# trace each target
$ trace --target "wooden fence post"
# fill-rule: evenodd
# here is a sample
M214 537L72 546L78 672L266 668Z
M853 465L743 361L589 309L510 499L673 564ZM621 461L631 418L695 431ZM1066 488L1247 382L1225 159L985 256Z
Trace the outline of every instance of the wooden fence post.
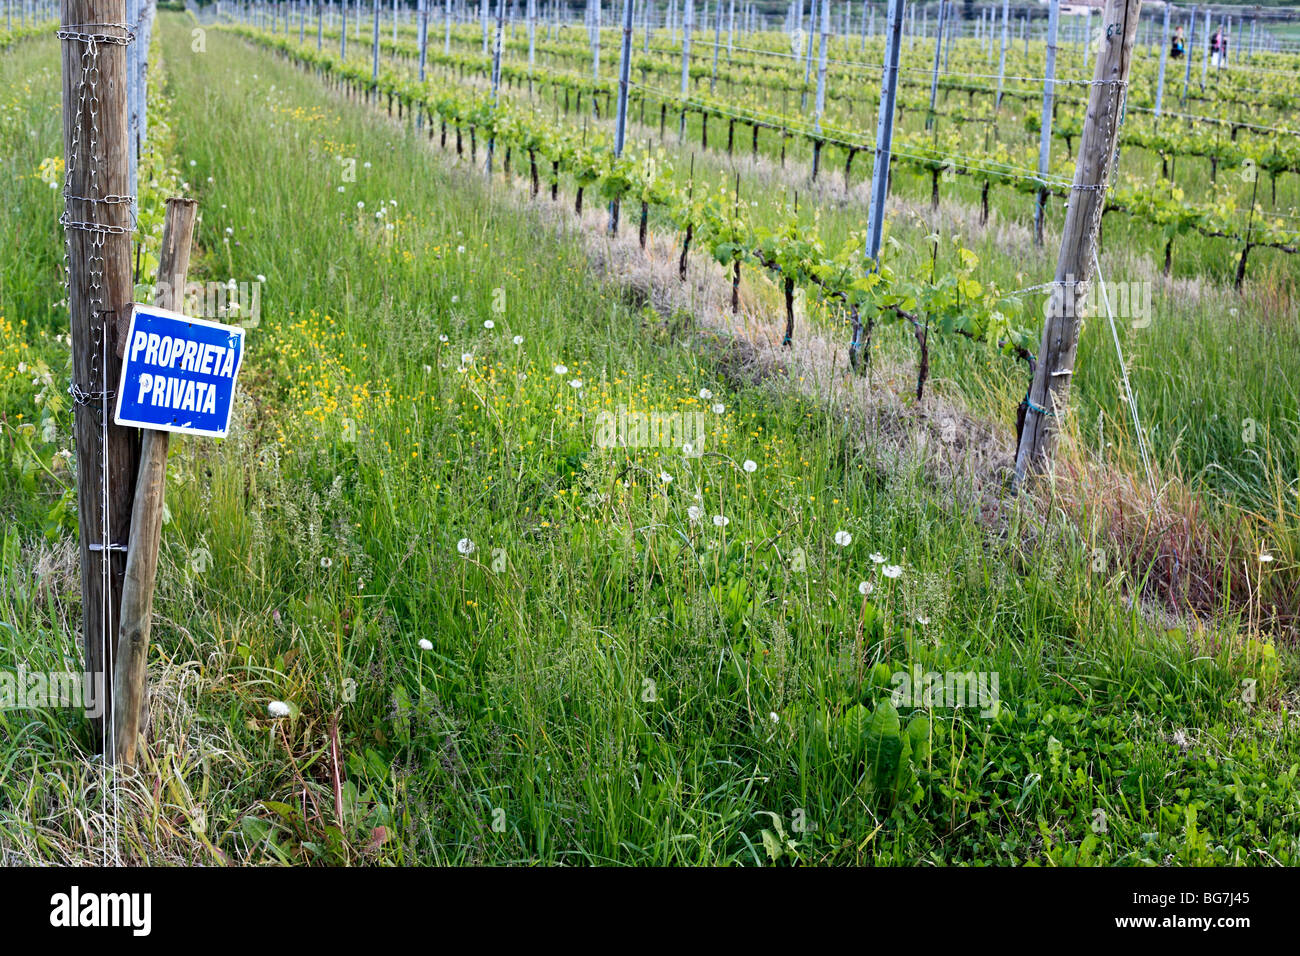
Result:
M133 299L127 117L127 33L125 0L64 0L61 25L64 153L66 164L64 224L67 248L75 442L77 460L83 644L86 668L104 715L109 715L115 626L119 613L139 441L134 430L114 426L112 397L122 369L115 349L119 332L116 316ZM96 738L108 749L104 716L92 717Z
M166 469L170 432L143 429L139 469L134 494L113 691L116 762L128 766L136 764L137 748L147 713L147 659L164 502ZM180 312L197 208L196 200L171 198L167 204L157 278L159 307Z
M1111 166L1115 153L1131 64L1132 51L1142 0L1107 0L1102 23L1102 37L1063 230L1050 306L1045 322L1016 458L1016 482L1018 487L1029 470L1037 470L1049 455L1056 430L1052 417L1064 412L1076 353L1079 315L1088 288Z

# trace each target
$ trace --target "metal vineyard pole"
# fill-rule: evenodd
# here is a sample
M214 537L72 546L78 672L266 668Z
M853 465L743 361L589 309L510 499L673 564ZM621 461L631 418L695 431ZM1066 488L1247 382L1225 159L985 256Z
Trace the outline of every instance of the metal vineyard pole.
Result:
M1000 109L1003 97L1003 91L1007 48L1009 43L1009 0L1003 0L1002 15L1002 28L999 64L999 72L996 95L995 109Z
M348 3L344 0L341 6L341 14L342 18L341 23L340 50L340 59L345 62L346 60L347 34L347 15Z
M1184 87L1181 99L1185 104L1189 87L1195 36L1195 28L1197 17L1197 8L1193 5L1188 22L1188 32L1185 47L1185 68Z
M809 6L807 40L804 57L805 65L805 72L801 98L801 113L806 113L808 90L812 76L813 49L814 39L817 31L816 27L817 15L817 0L809 0Z
M422 84L426 78L427 52L427 6L428 0L418 0L419 48L419 79Z
M591 34L593 62L592 71L593 79L599 80L601 18L601 0L592 0L592 30ZM596 95L593 88L593 108L596 101Z
M809 29L807 33L808 42L803 45L803 89L800 95L800 113L806 113L809 106L809 83L813 77L813 39L816 34L816 0L809 0ZM803 30L803 5L801 0L794 18L794 29Z
M686 104L689 94L689 65L691 38L694 16L693 0L684 0L682 56L681 81L681 93L682 105L679 132L679 140L685 140Z
M444 55L450 55L451 50L452 14L452 0L445 0L445 28L444 51Z
M130 194L126 77L129 36L125 0L63 0L61 21L63 150L66 162L62 224L65 228L72 363L71 393L74 413L82 606L82 631L86 670L103 716L91 717L96 736L111 755L106 724L111 724L111 686L139 444L136 431L113 424L113 399L122 368L116 351L120 319L134 297L131 269L132 198Z
M1040 181L1038 188L1035 209L1035 244L1041 246L1044 240L1045 206L1048 192L1045 180L1050 168L1050 150L1053 118L1054 80L1059 18L1059 0L1050 0L1046 45L1045 79L1040 121L1040 136L1038 170Z
M1166 68L1170 39L1170 24L1172 9L1170 4L1166 3L1164 9L1162 39L1156 96L1154 107L1154 116L1157 121L1161 115L1163 98L1165 86Z
M935 34L935 44L929 104L929 111L926 118L925 127L928 131L933 127L937 98L937 88L943 45L945 14L948 0L940 0L940 3Z
M317 5L317 48L318 52L322 50L323 40L323 29L324 23L323 19L324 3L318 0Z
M1085 14L1084 31L1084 69L1087 69L1089 62L1092 48L1091 25L1091 10Z
M944 44L943 70L946 74L949 70L949 59L954 41L960 37L960 21L954 17L950 16L948 18L947 37Z
M1096 242L1123 111L1141 0L1107 0L1102 22L1104 26L1066 214L1050 304L1045 321L1016 457L1016 484L1018 488L1028 473L1040 470L1052 452L1058 417L1064 413L1076 355L1079 320L1096 256Z
M127 140L129 169L128 177L130 197L138 196L137 184L138 176L140 118L143 106L141 99L142 89L139 82L141 53L139 42L131 42L126 49L126 71L128 122ZM126 0L126 21L131 32L138 37L141 17L141 0Z
M877 267L882 236L884 208L888 187L901 42L905 0L889 0L885 37L884 63L882 69L882 89L880 98L866 240L864 253L873 272ZM851 367L860 367L861 327L855 322L849 353Z
M498 104L500 75L504 28L505 0L497 0L497 7L492 59L491 88L491 101L494 114ZM495 135L489 137L487 146L485 171L490 177L495 144Z
M139 47L134 74L130 79L137 87L140 106L137 118L137 130L134 138L137 155L148 139L149 114L145 106L148 101L148 81L147 62L151 39L152 27L156 13L156 3L145 3L141 1L139 18L136 28L136 43Z
M821 0L820 33L815 111L813 128L816 135L820 137L822 116L825 108L825 89L827 70L829 36L831 28L830 0ZM815 139L813 144L814 148L812 171L812 177L815 181L818 174L822 144L820 139Z
M1203 92L1207 77L1209 50L1210 41L1212 37L1211 30L1211 21L1212 11L1207 7L1205 18L1205 37L1203 41L1203 49L1202 72L1200 83L1200 87Z
M624 0L622 40L620 50L618 100L614 150L615 158L621 157L625 142L631 58L631 47L633 32L633 16L634 4L633 0ZM619 223L619 199L612 199L609 208L609 232L611 236L617 235Z
M373 27L372 50L372 80L377 81L379 69L379 43L380 21L380 0L373 0Z
M710 95L715 94L723 13L721 0L715 0L714 6L715 16L715 34L713 48L712 70L710 82Z

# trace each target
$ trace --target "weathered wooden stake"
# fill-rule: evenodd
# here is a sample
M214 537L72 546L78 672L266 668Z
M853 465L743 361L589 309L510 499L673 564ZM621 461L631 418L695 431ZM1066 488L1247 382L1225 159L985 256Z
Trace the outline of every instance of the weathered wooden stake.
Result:
M1142 0L1107 0L1102 23L1101 42L1063 230L1051 301L1045 323L1016 459L1016 481L1018 486L1029 471L1038 469L1050 454L1055 432L1054 417L1064 413L1076 353L1079 317L1091 276L1107 185L1115 152Z
M114 676L113 715L116 760L121 765L134 766L147 712L147 658L163 511L169 432L143 429L139 469L135 488ZM180 312L198 203L194 199L168 198L157 278L156 305L172 311Z
M133 299L128 153L125 0L64 0L62 7L63 146L67 164L64 216L68 269L75 444L77 459L83 645L86 669L103 715L109 714L114 645L126 559L126 532L129 525L139 441L135 431L112 424L112 392L120 377L121 363L116 354L117 313ZM91 717L96 739L108 748L104 716Z

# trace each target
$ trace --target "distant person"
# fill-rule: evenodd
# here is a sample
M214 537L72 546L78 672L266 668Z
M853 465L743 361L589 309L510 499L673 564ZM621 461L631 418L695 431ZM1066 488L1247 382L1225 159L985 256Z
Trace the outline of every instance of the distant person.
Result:
M1210 38L1209 43L1209 47L1212 65L1216 70L1220 68L1225 47L1225 40L1222 27L1219 27Z
M1185 49L1185 40L1182 26L1177 26L1172 39L1170 54L1172 58L1180 58L1184 55Z

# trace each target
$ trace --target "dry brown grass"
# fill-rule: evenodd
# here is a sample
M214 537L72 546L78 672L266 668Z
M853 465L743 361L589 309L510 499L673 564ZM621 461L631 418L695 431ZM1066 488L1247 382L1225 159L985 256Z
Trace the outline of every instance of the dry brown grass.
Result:
M1141 475L1096 458L1081 448L1075 435L1063 434L1050 471L1035 482L1033 496L1039 514L1059 513L1082 534L1085 542L1109 572L1122 572L1126 590L1166 625L1185 626L1189 632L1224 618L1240 618L1250 634L1271 636L1293 642L1300 624L1300 580L1269 574L1268 562L1261 561L1261 542L1276 537L1270 521L1264 516L1224 509L1194 493L1180 478L1156 476L1155 488Z

